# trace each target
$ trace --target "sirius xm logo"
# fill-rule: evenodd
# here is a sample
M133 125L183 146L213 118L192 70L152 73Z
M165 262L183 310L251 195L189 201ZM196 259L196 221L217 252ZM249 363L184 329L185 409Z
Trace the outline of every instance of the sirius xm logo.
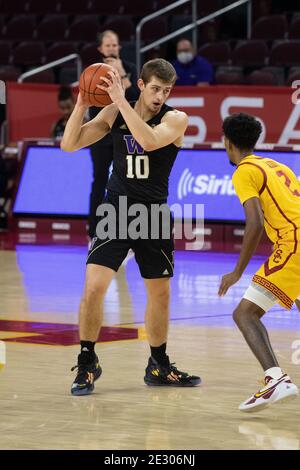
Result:
M214 174L200 174L196 176L187 168L183 172L178 182L177 195L180 201L190 193L197 195L220 195L231 196L236 195L234 188L231 181L231 176L225 174L223 177L219 178Z

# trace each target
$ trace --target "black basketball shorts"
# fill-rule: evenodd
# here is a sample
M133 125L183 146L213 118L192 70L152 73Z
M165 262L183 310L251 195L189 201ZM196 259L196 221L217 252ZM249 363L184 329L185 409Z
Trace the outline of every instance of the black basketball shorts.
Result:
M122 201L123 205L121 207L120 198L109 192L100 208L103 212L107 203L115 209L115 217L107 217L107 212L103 215L99 216L95 238L93 238L87 259L87 264L94 264L104 266L112 269L117 272L127 255L129 250L132 249L142 277L146 279L168 278L173 276L174 266L174 250L173 227L173 219L168 206L164 203L164 210L157 216L158 205L163 203L138 203L143 204L142 211L137 213L139 217L134 216L128 213L131 209L135 209L137 203L128 199L124 196L121 198L126 198L127 213L124 206L124 199Z

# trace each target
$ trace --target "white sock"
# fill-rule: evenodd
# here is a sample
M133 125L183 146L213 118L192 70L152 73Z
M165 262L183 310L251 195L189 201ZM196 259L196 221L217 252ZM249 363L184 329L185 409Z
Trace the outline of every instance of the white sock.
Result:
M265 377L267 377L268 376L273 378L274 379L278 379L282 377L283 373L281 368L279 367L272 367L265 371Z

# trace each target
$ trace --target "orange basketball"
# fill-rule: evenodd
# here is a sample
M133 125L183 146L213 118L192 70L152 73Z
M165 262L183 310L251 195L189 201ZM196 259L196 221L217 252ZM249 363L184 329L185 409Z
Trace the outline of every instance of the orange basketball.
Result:
M112 70L110 66L104 63L95 63L86 68L82 73L80 77L79 88L82 97L84 102L89 106L104 107L112 103L112 101L108 93L96 87L96 85L100 85L107 86L105 82L100 78L103 76L110 79L110 74L109 76L108 71Z

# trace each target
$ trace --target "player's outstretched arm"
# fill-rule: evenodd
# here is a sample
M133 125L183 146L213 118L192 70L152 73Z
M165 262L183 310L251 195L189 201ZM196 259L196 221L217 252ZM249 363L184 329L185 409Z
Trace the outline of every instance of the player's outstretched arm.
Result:
M110 132L111 126L118 112L115 104L112 104L102 109L100 113L93 119L87 123L83 124L84 117L88 106L84 104L79 93L77 101L73 111L67 123L61 143L61 149L67 152L72 152L92 144L103 138L106 134Z
M259 198L255 197L251 197L244 203L244 207L246 219L246 225L240 255L236 266L233 272L223 276L219 290L219 295L221 296L225 295L228 289L239 280L253 255L258 245L264 229L264 217Z

